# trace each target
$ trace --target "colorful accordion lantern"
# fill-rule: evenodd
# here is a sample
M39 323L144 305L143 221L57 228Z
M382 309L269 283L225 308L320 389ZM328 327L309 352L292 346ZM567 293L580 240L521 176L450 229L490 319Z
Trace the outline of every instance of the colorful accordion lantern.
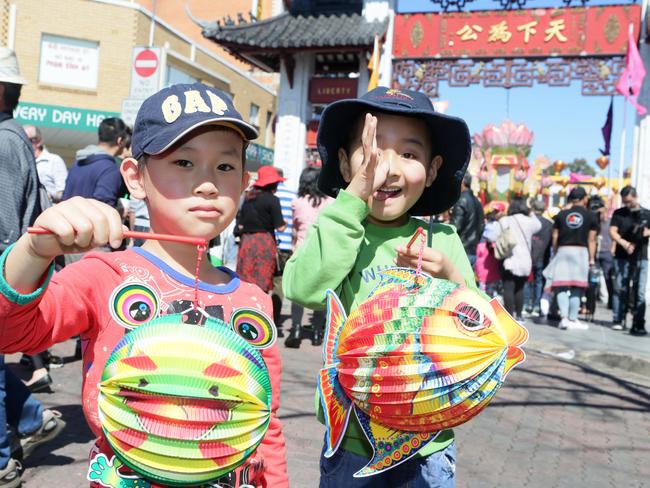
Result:
M489 402L512 367L525 359L521 347L529 335L502 307L496 299L489 302L475 292L451 282L433 278L410 269L392 268L383 272L380 283L366 300L347 317L335 293L328 290L328 326L324 348L325 366L320 372L319 390L326 423L327 457L332 456L339 446L353 410L375 453L369 464L353 476L361 477L375 474L408 460L437 435L439 431L464 423L479 413Z
M254 452L264 436L269 425L271 409L271 384L266 366L256 347L268 347L276 337L272 321L258 311L243 310L234 312L230 325L212 318L203 326L183 324L179 315L170 315L155 319L130 331L114 349L105 366L100 386L99 411L102 428L117 457L125 464L148 480L175 486L192 486L210 482L238 467ZM260 337L267 338L260 344Z

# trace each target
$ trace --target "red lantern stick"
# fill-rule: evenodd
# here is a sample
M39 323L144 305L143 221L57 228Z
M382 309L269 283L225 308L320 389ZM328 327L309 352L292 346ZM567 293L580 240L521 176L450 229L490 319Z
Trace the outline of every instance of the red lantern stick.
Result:
M123 233L124 237L129 238L151 239L156 240L190 244L198 246L206 246L208 241L204 238L181 236L133 231L124 231ZM41 235L54 234L50 230L39 227L28 227L27 232L31 234Z

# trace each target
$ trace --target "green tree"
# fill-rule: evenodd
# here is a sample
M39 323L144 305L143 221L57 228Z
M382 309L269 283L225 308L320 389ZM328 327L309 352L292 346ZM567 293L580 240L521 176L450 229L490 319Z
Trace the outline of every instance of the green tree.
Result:
M572 162L567 165L567 168L570 172L579 173L591 176L595 176L596 172L594 168L590 165L585 158L575 158Z

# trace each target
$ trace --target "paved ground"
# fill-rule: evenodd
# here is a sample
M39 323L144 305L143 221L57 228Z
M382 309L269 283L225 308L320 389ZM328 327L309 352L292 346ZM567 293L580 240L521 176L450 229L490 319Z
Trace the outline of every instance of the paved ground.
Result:
M594 326L588 331L561 331L549 325L531 323L527 361L510 375L505 385L484 413L456 431L458 443L458 488L583 487L588 488L612 487L621 488L650 486L650 387L642 385L643 377L606 367L601 357L585 361L586 367L537 351L542 350L567 358L573 352L576 359L583 359L591 353L603 354L612 351L624 357L650 359L650 338L638 338L600 326ZM73 488L85 486L86 459L91 437L83 419L79 404L80 362L69 362L61 369L53 371L55 393L37 394L46 406L54 406L61 411L68 422L67 430L57 439L34 454L26 462L24 486L28 488ZM322 352L305 341L299 350L282 349L284 365L281 417L283 421L288 445L288 460L292 487L309 488L318 485L318 461L324 428L313 418L313 397L316 372L320 366ZM73 343L69 342L55 347L55 353L72 356ZM16 362L17 355L7 359Z

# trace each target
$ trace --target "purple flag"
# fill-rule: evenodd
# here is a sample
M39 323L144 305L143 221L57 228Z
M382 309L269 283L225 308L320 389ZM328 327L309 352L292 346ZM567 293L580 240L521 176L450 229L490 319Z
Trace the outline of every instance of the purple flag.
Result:
M601 154L604 156L610 156L610 151L611 137L613 122L613 96L610 101L610 105L607 113L607 117L605 123L602 127L601 130L604 140L604 149L600 149Z

